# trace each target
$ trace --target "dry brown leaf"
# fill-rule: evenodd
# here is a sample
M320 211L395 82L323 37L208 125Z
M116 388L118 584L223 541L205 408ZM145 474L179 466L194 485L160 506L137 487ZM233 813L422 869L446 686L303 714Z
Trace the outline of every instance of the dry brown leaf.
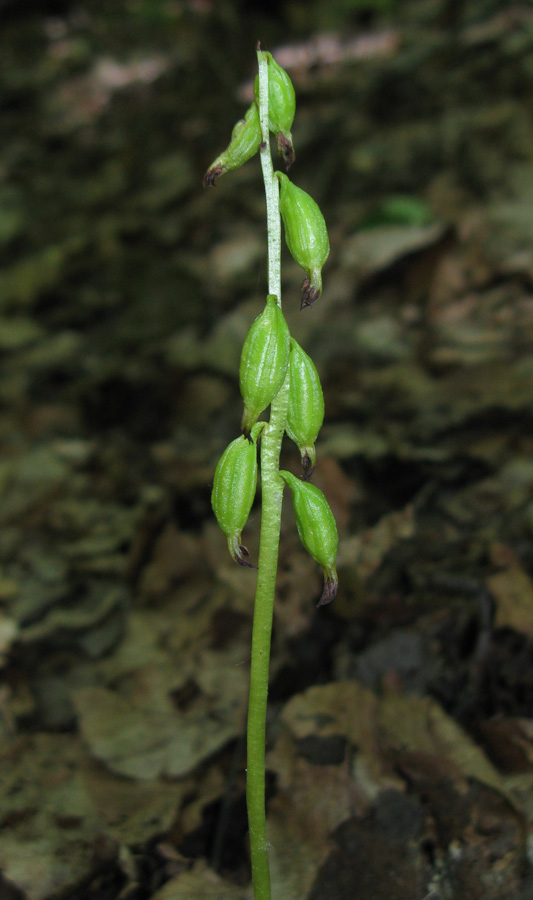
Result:
M520 566L513 566L503 571L487 577L487 586L496 602L496 613L494 623L495 628L510 628L529 637L533 636L533 583L527 573Z
M480 723L480 729L492 758L496 760L500 768L507 773L521 773L533 771L533 719L510 718L489 720Z
M352 537L341 540L339 548L338 562L339 566L345 565L357 568L360 578L364 581L371 577L378 568L387 552L399 541L410 539L414 535L415 524L413 507L409 505L403 509L383 516L376 525Z
M306 691L291 698L283 709L281 719L295 741L313 737L321 739L333 737L345 737L352 747L357 748L359 763L363 760L366 773L367 786L372 793L387 780L384 773L377 726L379 711L379 699L372 691L353 681L343 681L320 686L311 687Z
M233 885L219 876L202 860L197 860L191 869L176 876L166 883L162 888L152 895L152 900L251 900L252 894L251 887L242 887Z
M404 858L409 846L413 857L397 886L398 896L412 896L407 887L431 877L426 858L420 854L419 840L424 829L449 857L450 865L458 865L458 886L468 884L468 869L476 869L478 882L482 872L497 870L513 884L519 883L523 846L523 817L504 781L480 749L433 699L408 696L389 691L382 697L352 681L313 687L291 699L280 714L285 729L267 760L278 776L278 793L269 806L269 837L272 843L272 864L284 898L297 900L310 889L322 898L326 875L335 882L332 874L341 863L344 867L339 883L339 896L350 896L345 890L361 866L335 849L335 843L344 826L356 831L377 828L376 835L369 834L369 848L379 839L383 844L377 855ZM397 830L388 839L377 810L388 808L384 798L405 798L406 779L415 793L424 791L424 803L419 805L419 838L412 843ZM373 857L373 870L361 896L390 896L391 885ZM343 736L347 744L343 761L335 765L319 765L308 760L337 745ZM465 848L460 858L450 853L448 844L453 840ZM430 804L433 826L424 821L424 808Z
M162 832L169 828L187 784L173 785L152 783L136 784L111 774L90 760L78 737L66 734L56 735L40 734L5 747L1 758L0 801L1 816L0 841L0 857L3 876L23 892L27 900L40 900L70 888L86 875L95 842L104 836L124 845L141 843L150 839L155 832Z
M297 900L308 893L318 870L330 850L329 838L341 822L366 808L366 800L352 775L348 761L338 765L316 765L301 756L297 742L284 734L268 757L267 764L269 768L274 768L278 776L277 793L268 807L268 834L271 845L271 864L273 880L279 895L290 900Z
M17 636L18 630L18 626L15 620L1 613L0 614L0 666L4 663L6 657L11 647Z
M78 714L81 733L93 756L114 772L138 780L151 780L163 775L172 778L182 777L223 747L226 743L240 734L242 726L241 706L234 696L224 699L223 709L202 696L185 713L175 709L172 715L161 711L139 708L105 687L83 688L73 693L72 698Z
M445 232L445 227L440 222L427 225L387 225L363 231L346 240L344 244L342 262L346 268L355 272L360 281L383 271L405 256L421 251L437 243Z
M140 589L141 594L151 598L164 594L180 580L191 573L199 565L199 550L198 541L191 535L179 531L173 523L169 523L158 537L153 548L151 560L142 570Z
M381 741L389 758L393 758L395 752L414 752L435 760L441 773L445 771L452 777L474 778L503 792L503 783L497 771L482 751L453 719L445 713L438 703L429 697L422 698L394 693L390 690L382 699L379 706L379 726Z
M370 690L351 680L312 688L290 699L282 713L282 720L295 740L312 737L344 736L352 747L356 748L378 785L398 784L397 778L392 775L390 763L396 753L409 751L422 754L427 758L434 758L452 774L464 777L472 777L503 791L503 783L498 773L480 749L434 700L389 692L380 698Z

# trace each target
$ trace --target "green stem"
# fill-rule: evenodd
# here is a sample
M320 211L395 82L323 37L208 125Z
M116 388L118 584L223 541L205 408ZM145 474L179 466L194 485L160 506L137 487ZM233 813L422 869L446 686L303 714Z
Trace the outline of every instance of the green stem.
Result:
M269 117L268 110L269 99L268 94L268 61L266 53L258 51L259 77L259 114L262 137L262 144L260 148L260 157L263 176L266 200L268 247L268 293L276 296L281 308L281 223L279 205L279 184L274 172L270 147Z
M270 420L261 435L261 469L262 507L258 573L254 611L247 734L247 801L253 883L255 900L270 900L271 894L265 803L265 742L270 650L282 507L283 483L279 475L279 461L281 444L286 425L288 401L288 378L271 404ZM279 189L272 165L268 124L268 67L266 54L258 50L259 78L259 111L263 139L260 154L265 190L267 211L269 294L275 294L281 307L281 226L279 208Z

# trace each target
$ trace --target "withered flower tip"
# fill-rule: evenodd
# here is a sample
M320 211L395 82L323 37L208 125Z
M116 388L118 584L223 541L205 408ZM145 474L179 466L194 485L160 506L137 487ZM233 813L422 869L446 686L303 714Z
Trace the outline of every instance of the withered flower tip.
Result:
M306 277L302 284L302 292L300 310L304 309L311 306L319 299L321 291L311 284L310 279Z
M215 187L217 179L223 174L224 170L223 164L218 164L208 169L203 177L202 184L204 188L208 186Z
M283 160L286 172L288 172L295 160L295 153L293 144L291 139L287 137L281 130L277 135L277 148Z
M338 581L336 577L326 577L322 594L317 604L317 608L329 604L336 597L338 588Z
M249 568L256 569L257 567L248 560L249 552L245 546L239 543L234 549L233 557L236 562L243 567L247 567Z

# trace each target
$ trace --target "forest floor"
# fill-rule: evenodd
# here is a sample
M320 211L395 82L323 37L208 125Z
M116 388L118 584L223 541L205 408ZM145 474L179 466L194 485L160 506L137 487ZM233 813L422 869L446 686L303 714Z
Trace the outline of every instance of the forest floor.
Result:
M339 524L339 593L333 605L316 610L322 574L300 545L290 511L283 523L272 654L268 743L268 823L275 900L525 900L533 895L533 17L530 5L478 1L447 19L448 3L406 4L403 17L370 17L363 26L340 16L341 3L319 3L302 28L294 2L292 26L238 16L229 3L117 3L112 22L106 4L81 4L59 16L10 16L0 35L0 444L0 900L251 900L244 791L246 702L255 573L235 566L210 511L210 492L215 462L239 428L238 362L243 338L266 294L264 202L257 159L206 191L201 178L250 102L257 34L292 76L297 96L293 179L320 202L332 241L321 300L299 313L300 271L284 251L284 308L292 333L315 361L324 385L326 411L313 481L326 492ZM255 507L245 535L252 559L257 559L259 512ZM298 453L286 442L282 466L298 471Z

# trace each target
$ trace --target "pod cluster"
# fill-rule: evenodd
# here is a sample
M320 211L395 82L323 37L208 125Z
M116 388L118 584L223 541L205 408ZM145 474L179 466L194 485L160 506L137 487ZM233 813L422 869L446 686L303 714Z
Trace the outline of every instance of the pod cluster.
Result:
M302 285L301 308L311 306L320 297L322 289L322 268L329 256L329 238L324 218L318 205L309 194L291 182L286 174L277 171L280 191L280 210L283 221L287 246L294 259L306 274ZM295 154L291 130L295 113L295 92L289 75L273 58L270 52L264 52L269 68L268 92L269 114L269 131L276 136L277 146L287 172L294 161ZM220 176L241 166L259 151L262 137L259 115L259 80L257 75L254 84L254 100L245 115L234 127L229 145L214 161L205 173L203 180L204 186L214 186Z
M279 471L280 481L290 487L298 532L305 549L324 571L324 587L318 606L331 602L337 591L336 561L338 537L334 516L324 495L310 480L316 461L315 443L324 418L324 400L318 372L312 360L291 335L278 298L270 293L262 311L251 325L244 342L240 360L239 381L243 404L241 435L229 444L216 467L211 499L215 516L226 537L231 557L242 566L253 567L241 538L256 495L258 476L257 444L265 424L258 419L270 405L284 383L288 388L287 436L297 445L303 471L301 479L285 470ZM329 254L329 240L324 218L316 202L283 173L277 172L281 215L288 249L306 275L302 287L301 308L312 305L322 292L322 268ZM268 100L269 104L269 129L276 137L277 145L287 170L295 158L291 131L295 110L294 90L289 77L269 53L265 53L269 68ZM214 185L221 175L240 166L258 152L262 141L259 114L258 78L254 86L255 99L244 118L235 125L228 148L213 162L204 177L204 185Z
M286 71L275 61L270 53L265 52L269 68L269 129L276 137L278 150L284 162L286 170L293 164L295 156L291 130L295 112L295 92L290 78ZM259 116L258 76L256 76L254 87L254 100L243 119L239 120L234 127L228 147L215 159L206 172L203 179L204 186L214 186L220 176L243 165L259 151L261 140L261 130Z
M289 76L278 64L268 51L266 55L269 67L269 129L276 137L278 150L284 161L286 170L288 170L294 161L295 157L291 131L295 113L295 91ZM256 103L259 104L259 79L257 75L254 84L254 94Z

